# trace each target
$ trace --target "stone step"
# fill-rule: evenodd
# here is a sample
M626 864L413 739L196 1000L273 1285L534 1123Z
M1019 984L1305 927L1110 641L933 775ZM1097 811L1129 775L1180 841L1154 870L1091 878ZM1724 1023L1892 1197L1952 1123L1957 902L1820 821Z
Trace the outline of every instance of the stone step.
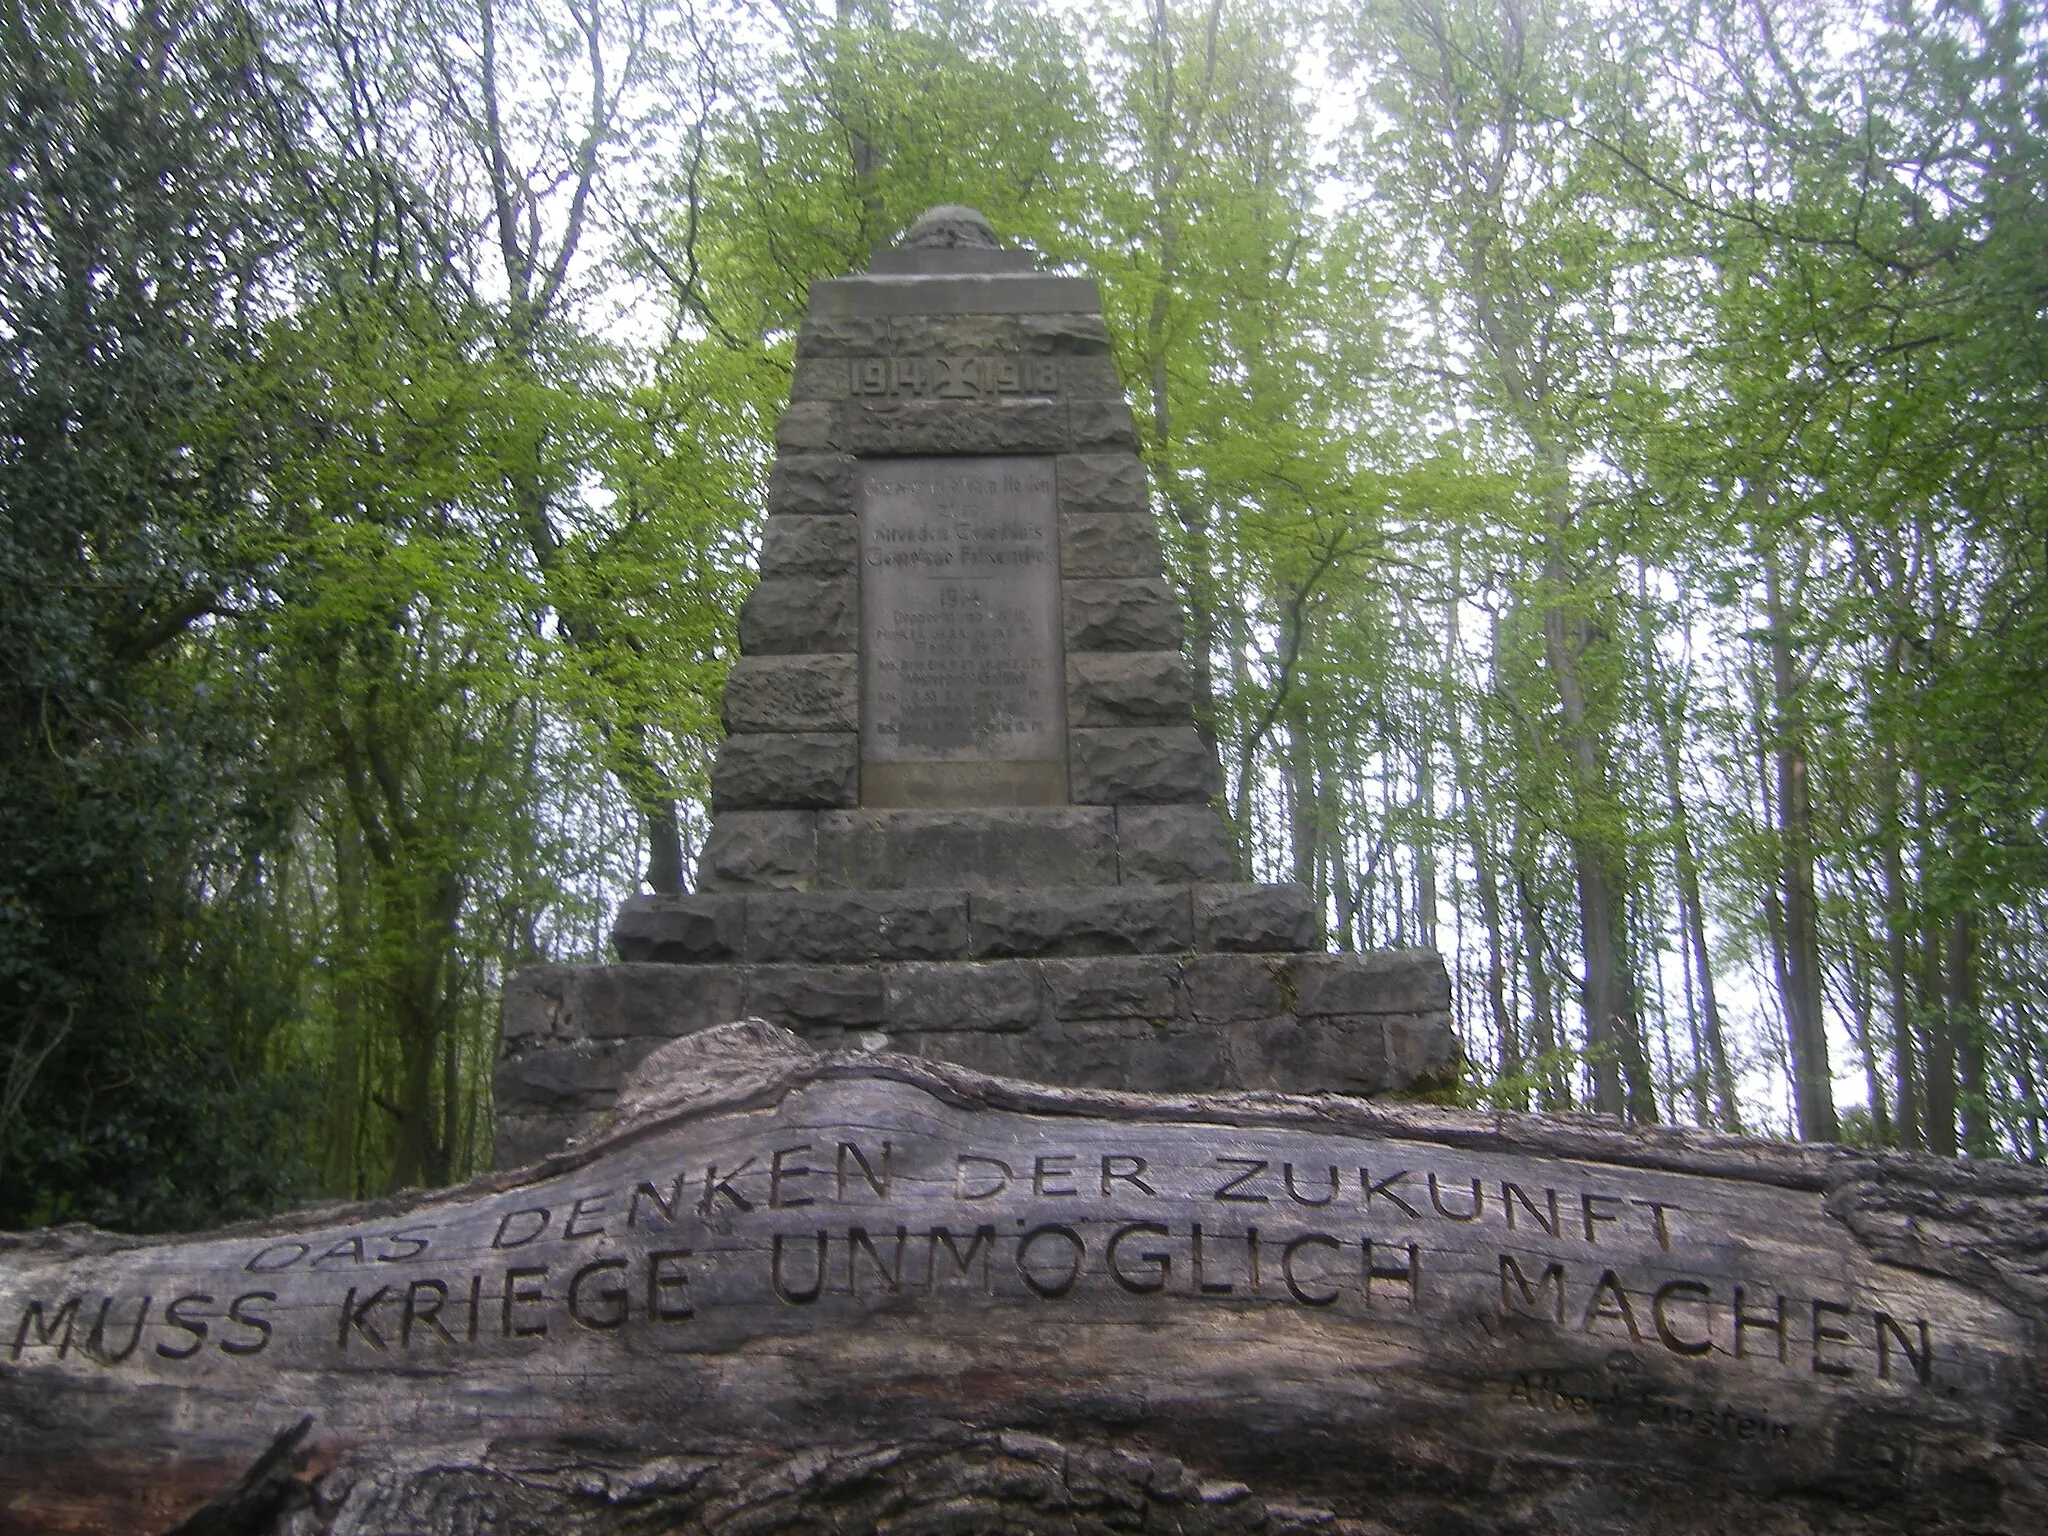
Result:
M1023 957L1200 952L1303 952L1321 947L1321 915L1310 892L1296 885L1192 884L1188 885L1081 885L1007 889L915 888L892 890L763 891L632 897L620 909L611 938L621 960L695 964L741 961L845 962L971 960Z
M747 1016L789 1027L822 1049L896 1050L1041 1082L1154 1091L1261 1089L1371 1094L1447 1085L1455 1079L1459 1052L1449 1024L1450 989L1444 962L1433 950L1361 954L1243 953L1115 955L870 964L767 963L544 965L515 971L505 986L503 1012L504 1052L496 1076L499 1166L512 1166L589 1129L613 1105L622 1075L665 1041Z
M892 808L931 801L923 796L894 797L890 791L912 769L979 771L983 777L1002 782L1004 769L1026 774L1037 763L885 764L861 762L859 734L849 731L735 732L721 744L712 771L712 805L715 816L743 810L845 808L861 804ZM998 795L974 803L992 808L1038 804L1119 805L1128 804L1209 805L1221 785L1215 753L1192 725L1153 724L1138 726L1071 729L1065 733L1065 754L1049 763L1055 797L1039 790Z
M699 862L699 892L931 888L987 891L1025 887L1227 883L1233 872L1221 820L1208 806L1067 806L1004 808L727 811L716 818Z

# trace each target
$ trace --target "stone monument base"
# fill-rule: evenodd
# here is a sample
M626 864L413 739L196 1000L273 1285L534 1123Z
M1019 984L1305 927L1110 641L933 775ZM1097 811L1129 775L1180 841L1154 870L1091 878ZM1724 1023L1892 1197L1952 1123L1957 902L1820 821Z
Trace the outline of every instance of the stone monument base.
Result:
M515 972L505 988L503 1052L497 1074L497 1167L517 1166L588 1133L614 1105L621 1076L666 1041L747 1016L784 1026L821 1049L906 1052L1005 1076L1063 1085L1173 1092L1248 1089L1368 1095L1449 1087L1458 1071L1447 970L1436 951L1324 954L1310 895L1293 885L1148 884L982 888L728 891L628 900L613 933L623 963L604 967L548 965Z

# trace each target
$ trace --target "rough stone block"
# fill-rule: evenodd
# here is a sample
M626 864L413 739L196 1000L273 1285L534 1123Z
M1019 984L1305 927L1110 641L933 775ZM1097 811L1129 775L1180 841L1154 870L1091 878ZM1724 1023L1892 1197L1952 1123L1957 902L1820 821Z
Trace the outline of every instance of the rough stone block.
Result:
M1190 1015L1201 1022L1228 1022L1277 1016L1286 1011L1276 963L1261 956L1198 954L1184 961L1181 980Z
M896 1031L959 1031L1028 1029L1039 1023L1044 1011L1043 984L1036 965L1028 961L982 961L896 965L886 971L888 991L887 1026Z
M1094 452L1108 449L1135 450L1137 446L1135 421L1128 406L1119 394L1115 399L1071 400L1068 409L1068 441L1075 452Z
M854 277L813 281L810 291L810 314L816 319L917 314L1004 314L1031 317L1067 312L1091 313L1100 325L1100 290L1092 279L1033 273L903 279Z
M936 315L916 314L894 316L887 320L887 342L868 351L896 356L975 355L1014 353L1023 350L1018 316L1012 315Z
M1210 806L1120 806L1116 808L1120 881L1128 884L1151 883L1167 884L1228 881L1235 871L1222 818Z
M627 963L604 966L558 967L572 976L563 991L558 1033L567 1038L608 1039L641 1036L670 1038L733 1021L743 1016L740 970L734 966L714 963L700 964Z
M966 950L968 907L964 892L925 890L910 894L891 892L840 892L763 894L747 897L746 956L755 961L928 960L960 958Z
M785 407L776 424L775 440L780 453L824 453L848 450L837 439L837 406L823 402L798 402Z
M1018 321L1019 346L1024 350L1083 354L1109 351L1110 340L1105 321L1098 309L1090 311L1085 305L1079 308L1020 314Z
M1089 728L1070 731L1069 768L1072 797L1079 804L1156 803L1206 803L1216 790L1218 777L1214 755L1192 726L1190 727Z
M779 456L771 468L768 492L768 512L773 516L788 514L811 515L851 515L855 510L855 460L849 455L833 453L806 454L786 453Z
M794 577L837 579L857 575L858 530L856 518L837 515L792 515L769 518L764 526L760 570L763 578Z
M1230 1084L1235 1087L1287 1091L1331 1091L1358 1094L1382 1093L1390 1084L1383 1031L1377 1019L1326 1017L1309 1020L1284 1017L1227 1025Z
M958 1032L921 1032L889 1037L882 1049L943 1061L998 1076L1030 1077L1044 1050L1033 1036L1016 1032L962 1031Z
M1179 1013L1176 985L1181 962L1171 957L1148 955L1144 956L1102 956L1042 962L1055 1016L1063 1020L1118 1017L1171 1019Z
M602 1118L602 1111L591 1110L548 1114L524 1114L502 1111L497 1118L492 1165L495 1169L513 1169L535 1162L558 1150L568 1141L582 1137L595 1128Z
M1061 572L1070 579L1108 578L1112 579L1157 578L1163 565L1156 527L1149 513L1067 513L1061 517Z
M1071 401L1113 400L1122 406L1126 402L1123 386L1113 355L1105 354L1069 357L1061 359L1059 374L1060 391Z
M864 1028L887 1021L885 973L872 967L817 964L763 964L747 969L745 991L747 1015L794 1027Z
M1062 454L1056 464L1060 510L1069 514L1150 514L1146 474L1141 461L1134 453Z
M829 888L893 889L932 885L982 891L1020 886L1115 884L1117 877L1114 812L1105 807L1036 807L1027 809L871 810L823 813L819 823L818 864L820 885Z
M712 773L712 808L721 814L729 810L831 808L853 805L858 799L858 736L852 732L818 732L814 733L762 733L732 736L721 745Z
M1178 651L1077 652L1067 657L1068 718L1071 725L1123 727L1162 723L1186 724L1191 717L1192 698L1189 674Z
M734 733L857 731L859 710L857 657L850 653L739 657L729 677L723 699L724 722Z
M494 1074L494 1095L500 1105L548 1111L604 1109L615 1101L619 1079L662 1041L654 1037L636 1037L622 1040L582 1041L532 1050L501 1060Z
M1056 453L1066 447L1066 410L1058 401L1027 398L990 403L943 400L919 400L883 403L853 402L841 407L836 444L861 455L925 455L1023 453Z
M1149 1027L1144 1033L1125 1038L1125 1085L1134 1092L1184 1092L1225 1087L1228 1081L1227 1041L1220 1030Z
M1182 636L1179 607L1163 578L1104 579L1063 579L1064 625L1068 652L1178 650Z
M507 976L501 992L501 1039L508 1048L527 1041L538 1042L568 1034L564 1019L565 992L574 986L578 974L591 968L548 964L523 967Z
M1120 1088L1127 1082L1129 1070L1128 1020L1070 1021L1054 1028L1016 1037L1022 1046L1019 1074L1036 1081L1057 1081L1076 1085Z
M1224 952L1298 952L1321 948L1322 916L1310 891L1297 884L1248 885L1230 884L1196 887L1194 894L1196 944L1202 950Z
M978 957L1176 952L1189 948L1192 929L1191 906L1186 890L1139 887L1072 888L989 893L971 898L971 952Z
M858 644L858 583L851 577L824 579L798 577L768 577L759 582L744 603L738 624L742 651L757 655L856 651Z
M790 396L791 402L822 402L835 403L850 397L851 362L847 357L823 355L802 348L794 361Z
M621 959L630 962L699 963L740 959L743 947L745 915L741 897L710 895L668 896L631 896L621 904L612 929L612 942Z
M700 891L731 890L809 890L817 881L816 811L729 811L715 817L699 861L697 885Z
M1379 1015L1384 1032L1390 1089L1397 1091L1451 1087L1457 1080L1463 1052L1445 1013Z
M867 355L890 350L891 321L885 316L824 316L809 314L799 329L796 352L798 357Z
M1433 950L1413 949L1362 954L1303 955L1289 962L1288 969L1297 998L1296 1011L1305 1017L1324 1014L1387 1014L1448 1012L1451 1000L1449 977L1442 956Z

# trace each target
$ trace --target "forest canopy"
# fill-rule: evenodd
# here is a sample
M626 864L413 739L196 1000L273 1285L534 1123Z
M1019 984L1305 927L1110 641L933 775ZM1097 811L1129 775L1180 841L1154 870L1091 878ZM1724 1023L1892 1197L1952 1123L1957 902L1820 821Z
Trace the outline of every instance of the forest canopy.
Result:
M2018 0L1336 0L1102 0L766 0L0 0L0 369L0 1226L79 1220L144 1231L456 1178L488 1162L498 985L519 964L600 957L609 907L633 889L686 889L706 824L707 769L807 283L857 269L931 203L977 205L1006 239L1101 279L1244 873L1310 885L1339 948L1438 945L1451 961L1473 1102L2039 1160L2048 1037L2048 25Z

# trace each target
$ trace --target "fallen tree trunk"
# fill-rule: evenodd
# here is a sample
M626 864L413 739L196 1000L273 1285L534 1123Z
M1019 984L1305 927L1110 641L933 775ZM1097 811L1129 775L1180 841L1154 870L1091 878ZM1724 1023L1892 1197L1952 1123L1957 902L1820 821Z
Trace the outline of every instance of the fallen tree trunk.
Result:
M1032 1087L905 1056L817 1056L772 1026L741 1024L676 1041L629 1083L617 1122L582 1148L462 1188L151 1244L74 1231L26 1235L0 1251L0 1530L251 1532L929 1530L2035 1532L2048 1528L2040 1359L2048 1182L2032 1170L1310 1096L1166 1096Z

